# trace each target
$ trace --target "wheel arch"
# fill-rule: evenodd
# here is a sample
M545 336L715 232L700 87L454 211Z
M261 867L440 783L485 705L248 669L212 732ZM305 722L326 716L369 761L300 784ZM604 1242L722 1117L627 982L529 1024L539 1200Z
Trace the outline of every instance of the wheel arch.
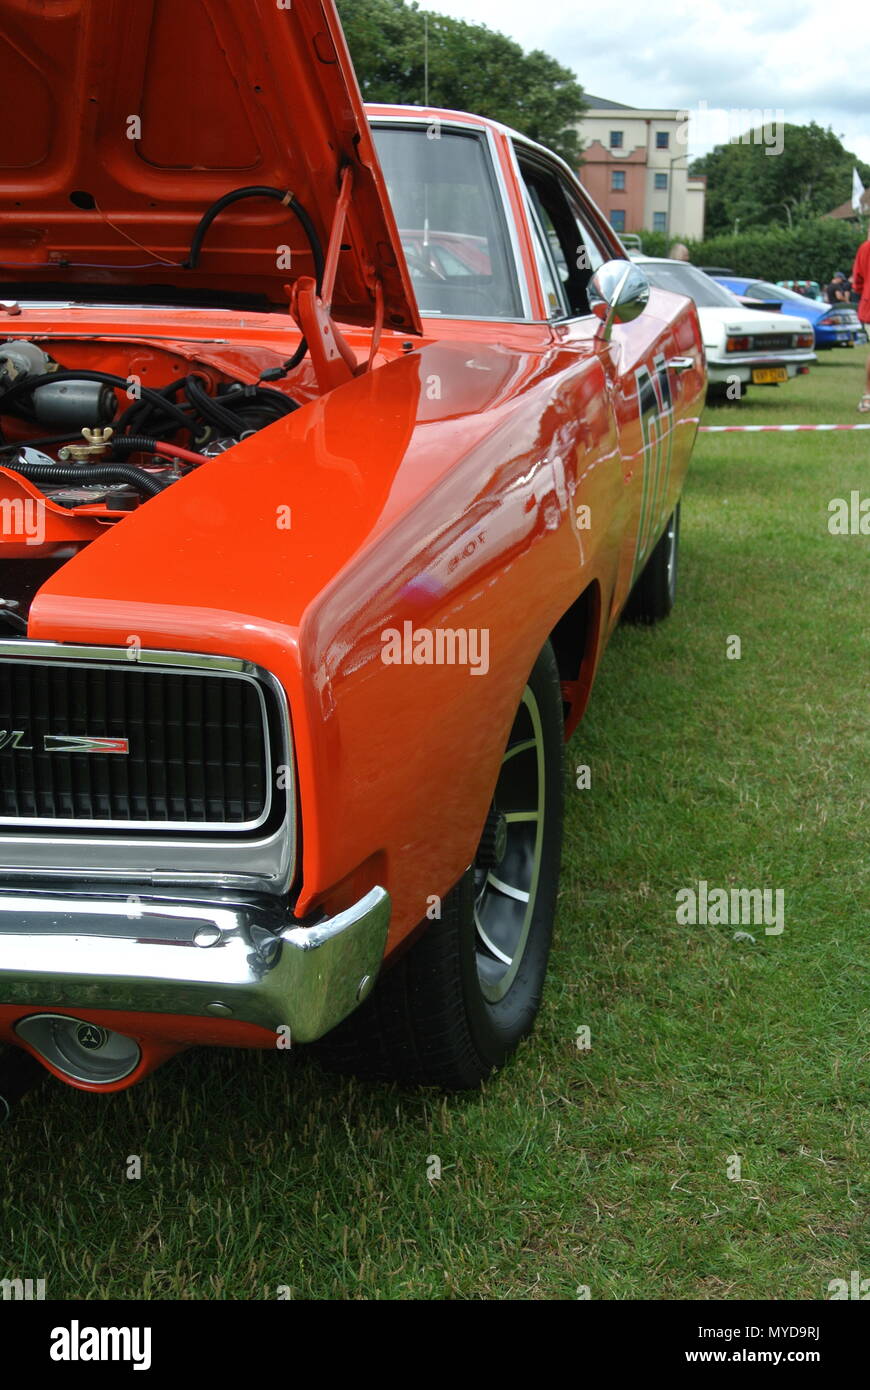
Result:
M585 709L590 693L596 667L601 635L601 592L597 580L593 580L564 612L548 636L554 651L561 681L566 740L573 733Z

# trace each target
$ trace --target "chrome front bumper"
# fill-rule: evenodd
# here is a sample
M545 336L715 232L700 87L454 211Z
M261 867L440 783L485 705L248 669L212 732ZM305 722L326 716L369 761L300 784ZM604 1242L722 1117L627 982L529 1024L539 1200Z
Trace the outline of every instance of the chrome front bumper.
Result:
M54 895L28 890L0 892L0 1005L21 1005L41 1010L53 1008L130 1011L233 1019L273 1030L287 1028L291 1042L311 1042L337 1025L368 992L380 968L390 917L390 898L384 888L376 887L345 912L307 927L298 924L283 911L260 900L244 906L234 899L74 894Z

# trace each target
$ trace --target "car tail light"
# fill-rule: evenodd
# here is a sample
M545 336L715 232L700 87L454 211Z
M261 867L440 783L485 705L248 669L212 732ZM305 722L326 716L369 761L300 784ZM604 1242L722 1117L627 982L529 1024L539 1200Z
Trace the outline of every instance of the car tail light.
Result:
M797 347L802 348L813 347L814 343L814 334L797 334L796 345Z
M731 352L744 352L750 350L750 340L749 336L742 336L740 337L728 337L726 343L726 351Z

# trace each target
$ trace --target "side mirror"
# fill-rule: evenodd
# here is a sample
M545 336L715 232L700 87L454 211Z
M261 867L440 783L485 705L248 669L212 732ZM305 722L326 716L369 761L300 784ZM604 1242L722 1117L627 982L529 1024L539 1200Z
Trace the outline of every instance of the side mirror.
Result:
M650 290L650 284L641 267L628 260L612 260L602 264L589 281L587 292L591 312L603 323L597 334L606 342L610 340L613 323L625 323L634 320L642 313L648 302Z

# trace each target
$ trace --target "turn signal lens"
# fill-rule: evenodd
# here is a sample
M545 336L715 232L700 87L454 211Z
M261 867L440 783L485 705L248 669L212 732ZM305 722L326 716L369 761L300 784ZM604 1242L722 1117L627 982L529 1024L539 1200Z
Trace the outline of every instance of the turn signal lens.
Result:
M740 337L728 337L726 344L726 351L731 352L744 352L749 350L750 346L750 339L747 335Z

